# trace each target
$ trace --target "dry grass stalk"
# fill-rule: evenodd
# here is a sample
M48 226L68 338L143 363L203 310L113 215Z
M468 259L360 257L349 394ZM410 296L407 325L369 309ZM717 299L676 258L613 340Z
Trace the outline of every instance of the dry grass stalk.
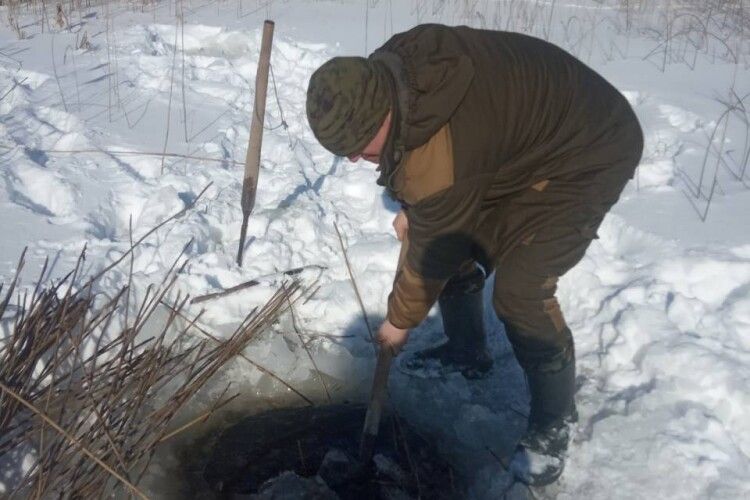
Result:
M190 159L200 161L220 163L230 163L234 165L243 165L245 163L229 159L223 159L204 157L192 155L166 152L151 152L129 151L121 151L96 149L62 150L64 149L41 150L35 150L47 154L102 154L116 156L120 155L129 156L149 156L173 158Z
M336 223L334 223L334 227L337 233L343 257L345 261L351 283L357 297L366 326L376 354L378 350L370 325L365 306L360 294L358 286L352 270L342 235ZM421 484L419 479L418 470L411 458L412 455L406 440L404 438L403 443L404 449L411 469L411 473L415 479L418 489L421 489ZM396 426L402 428L401 417L395 408L392 408L393 419ZM390 391L386 390L386 398L390 401Z
M1 101L11 93L18 86L23 84L27 79L28 78L23 78L23 79L19 81L14 78L14 83L12 87L8 90L1 96L0 97L0 101Z
M58 3L56 7L56 23L58 27L62 29L68 27L69 27L69 23L68 18L63 9L62 4Z
M304 400L309 406L314 406L314 402L277 375L272 371L259 364L243 354L237 355L257 369L280 383ZM221 343L221 339L217 336L211 333L194 321L191 326L194 329L200 333L205 337L217 343ZM173 305L169 304L162 300L162 304L166 307L174 311L185 320L190 320L181 312L176 310Z
M333 401L324 379L311 353L307 344L302 338L302 334L298 326L292 303L289 300L289 309L293 328L297 335L299 341L306 353L312 365L323 388L329 403Z
M53 69L54 76L56 81L63 106L64 110L67 112L69 112L65 97L62 87L57 69L55 57L54 46L55 39L54 35L50 38L51 48L51 57Z
M81 50L87 50L85 51L91 50L92 47L90 42L88 38L88 35L86 30L84 30L82 35L81 36L79 41L77 42L76 47ZM77 38L78 40L78 35Z
M171 67L168 105L167 114L167 120L161 165L161 174L164 174L165 162L165 156L167 149L170 131L171 119L171 111L174 81L177 50L179 19L175 25L175 35L173 49L173 58Z
M185 142L189 142L187 126L187 110L185 84L185 55L184 32L185 19L184 18L184 9L183 0L180 0L179 9L179 18L181 42L180 44L181 52L181 90L183 114L183 123Z
M196 417L187 423L179 427L160 439L159 443L166 441L190 428L199 423L204 423L219 409L227 405L241 394L237 393L231 397L221 402L216 404L208 411Z
M367 313L352 270L342 235L336 223L333 224L336 231L349 276L357 299L360 306L364 321L366 325L370 339L375 347L374 341L374 337Z
M208 344L204 341L185 346L186 334L200 315L174 335L176 317L188 301L188 297L178 298L174 311L151 338L139 342L138 337L147 322L155 323L152 315L167 293L172 291L178 274L184 267L179 256L163 281L134 308L138 312L119 331L112 328L123 308L129 308L127 286L101 306L95 306L92 283L74 291L83 255L76 270L54 287L46 289L39 287L20 301L12 333L0 350L0 382L3 392L0 414L0 455L24 445L31 445L36 451L36 462L29 473L14 489L15 493L39 492L43 496L53 496L63 491L86 498L108 495L123 484L134 489L143 476L157 446L167 439L205 420L228 401L217 403L211 410L178 429L169 431L170 424L184 407L226 363L241 353L256 334L270 326L299 292L298 283L283 287L262 307L248 315L238 329L225 341ZM16 285L12 282L0 307L0 313L5 314ZM53 434L43 432L48 425L58 431ZM120 482L112 483L112 475Z
M193 206L194 202L132 243L130 250L90 279L81 275L86 250L81 253L73 271L53 285L43 285L47 265L43 267L35 289L21 293L16 290L25 258L19 259L18 271L0 299L0 317L12 324L0 348L0 455L31 447L33 463L24 477L11 486L10 494L43 498L63 495L84 498L110 496L126 485L132 494L144 495L137 490L157 447L167 439L199 423L228 402L221 396L208 412L173 431L174 419L226 363L242 353L254 336L270 326L301 295L298 281L281 287L266 304L250 312L239 327L225 341L197 341L186 334L200 318L200 313L180 329L175 321L190 299L174 290L176 279L187 263L182 254L178 255L160 283L148 288L139 304L132 304L131 281L109 297L97 292L100 278L129 255L149 235ZM154 314L170 294L176 302L166 320L157 320Z
M7 6L7 15L8 23L11 28L14 32L19 40L26 38L26 33L22 30L20 26L18 17L19 17L19 0L9 0Z
M147 499L146 495L141 492L138 488L114 470L85 447L82 443L59 426L51 419L41 411L2 383L0 381L0 389L37 415L73 444L80 448L83 453L84 453L104 469L123 483L135 494L140 498Z

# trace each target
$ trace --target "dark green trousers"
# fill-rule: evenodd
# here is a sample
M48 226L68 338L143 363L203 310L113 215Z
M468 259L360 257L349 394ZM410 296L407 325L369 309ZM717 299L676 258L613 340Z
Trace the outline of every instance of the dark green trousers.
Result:
M496 276L494 286L493 305L497 315L505 324L507 334L520 364L525 367L537 366L543 369L553 370L573 357L573 339L564 319L556 295L558 279L582 259L592 240L597 237L597 231L605 215L617 200L634 171L636 164L631 160L613 164L585 176L552 179L509 198L506 207L509 213L526 211L539 215L549 211L549 225L541 225L532 233L524 234L514 246L504 253L495 265Z

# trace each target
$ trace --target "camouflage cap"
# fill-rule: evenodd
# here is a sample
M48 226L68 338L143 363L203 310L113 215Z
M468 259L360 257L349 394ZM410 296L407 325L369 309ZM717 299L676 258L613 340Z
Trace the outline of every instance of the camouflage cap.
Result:
M389 101L386 69L362 57L336 57L326 62L312 74L308 87L306 108L308 120L315 136L324 147L333 153L342 156L359 153L375 136L386 116L389 109Z

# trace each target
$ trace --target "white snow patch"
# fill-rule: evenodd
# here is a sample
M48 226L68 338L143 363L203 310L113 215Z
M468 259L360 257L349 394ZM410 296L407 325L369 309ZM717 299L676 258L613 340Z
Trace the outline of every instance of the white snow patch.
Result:
M77 196L73 188L58 175L27 160L21 159L16 161L9 167L7 181L9 186L11 199L17 203L39 214L53 216L66 216L74 214Z

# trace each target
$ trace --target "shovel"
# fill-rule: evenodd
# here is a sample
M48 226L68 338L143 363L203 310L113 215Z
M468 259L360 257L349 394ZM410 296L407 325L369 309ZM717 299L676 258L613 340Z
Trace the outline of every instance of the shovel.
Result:
M394 354L393 350L388 346L379 346L371 393L360 444L359 457L362 464L369 464L372 458L378 433L381 416L387 394L387 382ZM408 248L408 240L404 234L400 252L396 275L397 277L405 261Z
M366 415L360 444L359 457L362 464L369 464L372 458L375 444L379 430L380 421L385 400L387 396L387 383L391 364L393 357L392 350L387 346L379 347L370 399Z

